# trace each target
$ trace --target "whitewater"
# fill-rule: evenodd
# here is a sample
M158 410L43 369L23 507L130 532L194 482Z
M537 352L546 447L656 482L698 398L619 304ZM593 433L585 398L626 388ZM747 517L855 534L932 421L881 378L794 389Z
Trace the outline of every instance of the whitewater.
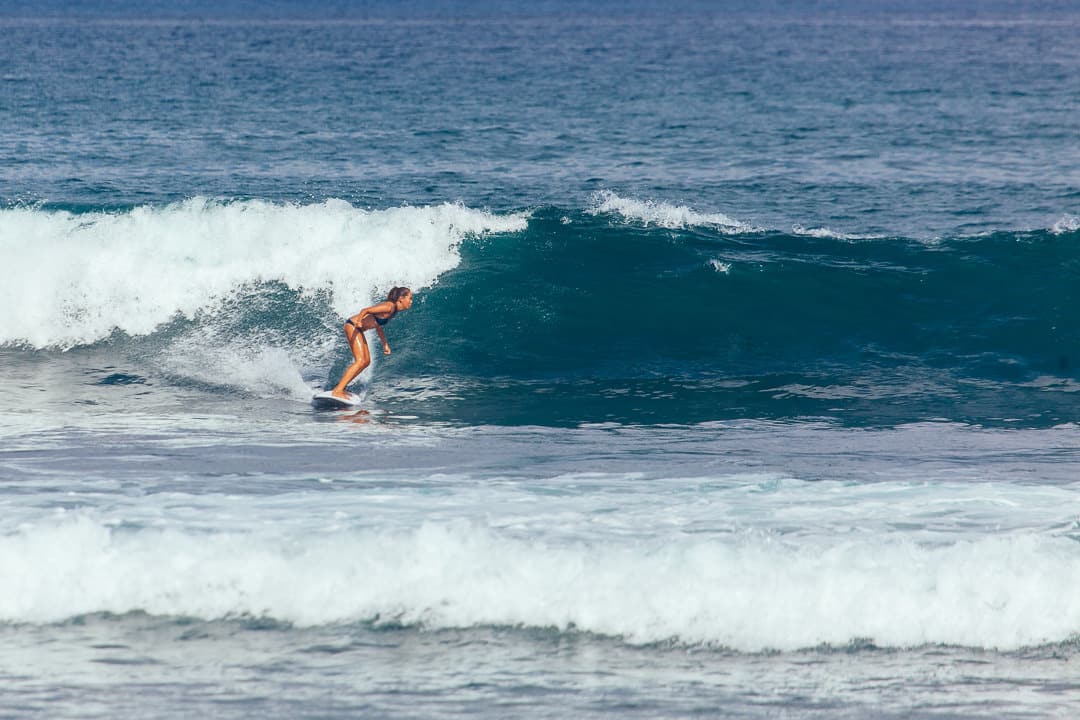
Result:
M503 513L498 523L425 521L415 527L364 527L362 493L348 502L277 497L241 527L199 532L196 519L134 527L130 511L122 528L88 512L28 523L0 544L0 569L9 580L0 599L0 618L9 623L58 623L101 612L119 616L137 612L210 621L257 617L301 627L363 623L404 625L429 630L480 627L527 627L593 633L637 645L660 642L727 648L749 653L868 643L893 648L951 645L1004 651L1071 641L1080 618L1080 605L1071 592L1080 572L1074 525L1052 538L1027 530L997 537L945 539L933 532L865 537L867 527L848 528L856 537L795 538L790 527L771 531L734 527L700 530L701 518L675 518L683 508L662 496L668 521L659 528L610 520L615 537L590 538L568 533L566 519L598 501L588 493L577 494L577 512L563 508L562 537L540 539L513 529L524 524L538 527L544 518ZM993 515L997 507L1017 505L1008 488L909 487L882 487L853 501L839 489L820 487L849 513L883 500L923 498L938 509L962 508L963 515ZM722 493L699 491L696 503L741 514L752 511L837 525L827 509L810 505L799 514L782 505L745 509ZM747 477L719 477L667 484L738 486L730 494L773 481ZM460 505L482 501L488 509L512 505L511 493L473 493L456 488ZM272 504L322 516L323 522L270 530L261 526L270 520L296 525ZM167 508L187 504L215 514L228 499L173 497ZM378 500L381 513L405 515L406 497L386 497ZM1045 503L1075 504L1075 487L1046 494ZM768 490L795 502L811 493L797 487ZM615 486L629 482L625 477L591 477L588 484ZM622 511L641 523L641 508Z
M377 299L372 293L393 281L423 289L459 263L455 248L466 236L523 229L525 215L498 216L453 205L366 211L334 199L314 205L284 205L255 200L227 202L196 198L162 207L142 206L123 212L74 213L30 208L0 209L0 249L9 260L3 271L3 303L23 311L5 316L0 332L0 343L65 349L102 340L117 330L130 335L144 335L177 318L191 318L225 304L246 285L277 282L309 296L324 292L331 308L341 315Z

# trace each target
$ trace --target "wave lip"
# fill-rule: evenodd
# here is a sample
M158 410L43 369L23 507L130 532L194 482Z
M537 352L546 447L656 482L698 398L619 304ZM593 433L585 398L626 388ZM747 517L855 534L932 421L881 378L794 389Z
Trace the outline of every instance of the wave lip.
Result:
M662 202L640 200L622 197L610 191L604 191L594 194L593 204L589 211L593 214L613 214L621 216L628 221L637 221L668 229L684 229L690 227L712 227L728 233L754 232L760 230L751 225L731 218L721 213L702 213L685 206L678 206Z
M389 622L435 628L491 626L542 627L597 633L637 644L671 641L727 647L739 651L788 650L869 642L882 647L914 647L939 644L1004 650L1064 641L1080 632L1080 602L1073 591L1080 578L1080 548L1070 538L1023 534L977 538L938 546L882 537L798 544L756 534L713 540L682 536L647 542L554 543L508 536L473 525L428 523L409 530L337 530L293 536L269 530L252 533L210 534L154 529L118 530L83 516L72 521L30 527L0 538L0 622L50 623L93 612L135 612L206 619L264 617L304 626L357 622Z
M69 348L102 340L117 329L133 336L148 334L178 316L190 318L249 284L277 281L302 292L328 292L333 307L341 316L372 300L375 293L397 284L423 289L460 262L458 246L466 236L519 231L527 227L527 214L498 215L453 204L368 211L335 199L312 205L280 204L260 200L230 201L195 198L161 207L141 206L122 212L75 213L27 208L0 209L0 304L19 310L0 316L0 345Z

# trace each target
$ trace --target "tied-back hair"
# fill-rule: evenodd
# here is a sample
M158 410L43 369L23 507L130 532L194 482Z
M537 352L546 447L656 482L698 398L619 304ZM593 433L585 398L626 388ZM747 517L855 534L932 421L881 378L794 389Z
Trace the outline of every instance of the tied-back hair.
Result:
M388 301L396 303L401 297L411 294L411 290L406 287L393 287L389 292L387 298Z

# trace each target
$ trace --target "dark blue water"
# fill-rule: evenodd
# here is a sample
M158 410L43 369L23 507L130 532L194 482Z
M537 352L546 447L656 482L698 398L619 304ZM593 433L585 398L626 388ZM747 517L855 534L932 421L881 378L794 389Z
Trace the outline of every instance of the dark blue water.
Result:
M937 718L1070 717L1080 694L1070 670L1080 635L1077 392L1080 387L1080 44L1080 10L1071 2L632 2L446 3L326 2L0 2L0 637L0 717L357 717L660 717ZM310 394L334 383L349 361L340 323L396 285L412 286L417 302L386 328L391 347L353 387L366 398L357 412L313 412Z
M377 3L307 5L222 3L180 10L170 5L96 7L86 4L10 8L4 21L3 76L3 200L109 207L183 199L194 194L299 201L334 197L373 207L452 201L503 210L548 205L575 208L595 189L722 212L770 229L825 226L841 232L926 237L964 232L1047 228L1077 207L1077 97L1075 9L1064 3L1049 6L962 4L951 11L910 3L894 13L838 4L820 11L755 9L691 3L498 6L470 3L406 10Z

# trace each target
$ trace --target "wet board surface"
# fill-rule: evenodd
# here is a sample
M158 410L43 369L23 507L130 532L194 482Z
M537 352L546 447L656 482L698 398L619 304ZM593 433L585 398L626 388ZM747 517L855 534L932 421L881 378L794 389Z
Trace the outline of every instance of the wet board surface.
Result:
M360 406L362 399L359 395L348 393L348 399L344 399L333 395L330 391L324 391L315 394L312 398L312 405L317 409L343 409L354 408Z

